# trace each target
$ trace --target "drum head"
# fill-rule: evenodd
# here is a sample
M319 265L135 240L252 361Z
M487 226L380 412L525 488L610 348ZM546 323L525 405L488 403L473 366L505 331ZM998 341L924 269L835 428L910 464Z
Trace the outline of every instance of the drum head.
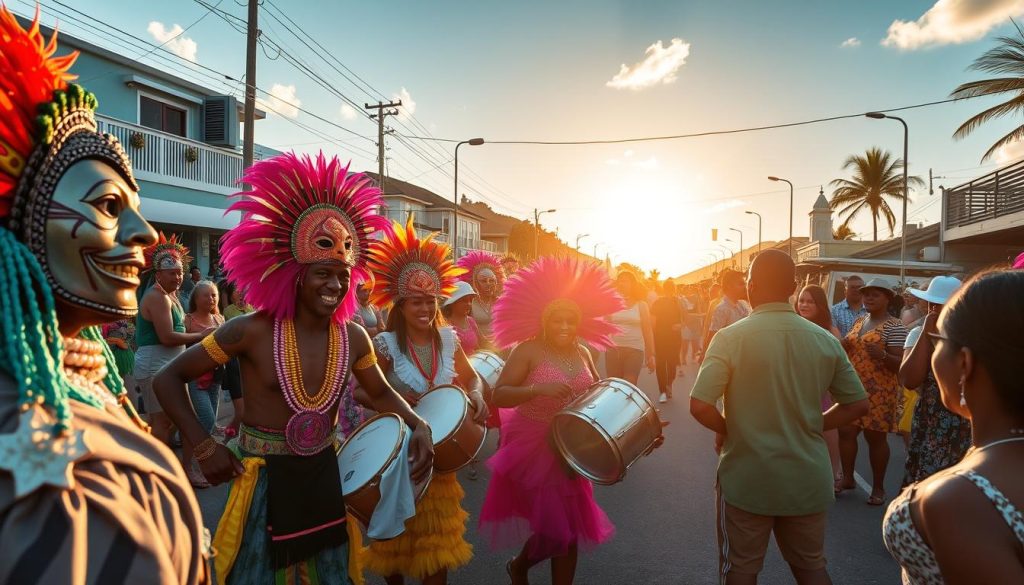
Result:
M469 407L468 400L462 390L453 386L439 386L424 394L414 408L415 412L429 423L432 433L433 443L436 445L448 438L459 426L467 414Z
M404 423L396 415L380 415L369 420L352 433L342 448L338 456L338 463L342 481L342 493L347 496L362 487L388 467L395 456L395 452L401 445Z
M568 464L583 476L598 484L609 485L618 482L622 476L622 468L615 444L599 428L587 420L563 411L554 417L552 425L556 445Z

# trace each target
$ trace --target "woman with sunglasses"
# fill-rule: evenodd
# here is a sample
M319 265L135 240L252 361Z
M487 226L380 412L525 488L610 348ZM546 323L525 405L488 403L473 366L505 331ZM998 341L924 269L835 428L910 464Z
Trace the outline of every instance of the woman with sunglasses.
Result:
M905 489L890 505L883 522L883 536L888 550L902 566L904 584L1024 583L1024 473L1024 393L1020 380L1019 361L1024 349L1024 270L993 271L973 278L952 296L939 315L935 331L927 334L934 346L930 363L945 407L971 420L973 444L961 462Z

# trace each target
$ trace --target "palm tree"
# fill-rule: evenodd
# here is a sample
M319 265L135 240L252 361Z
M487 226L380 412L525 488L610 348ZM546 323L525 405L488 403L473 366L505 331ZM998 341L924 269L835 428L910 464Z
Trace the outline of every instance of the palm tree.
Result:
M836 188L829 203L831 209L836 210L841 207L838 212L840 216L846 216L840 228L847 226L863 208L868 208L872 214L873 224L873 240L877 241L877 227L879 216L884 216L892 236L897 219L885 196L900 202L904 198L902 170L904 164L902 159L894 159L889 152L873 146L862 155L851 155L844 161L842 168L853 173L852 179L834 179L829 185ZM919 177L908 177L908 186L923 187L924 183Z
M835 240L843 241L846 240L853 240L857 234L844 222L844 223L839 226L833 230L833 236Z
M951 97L959 99L965 99L988 95L1011 94L1008 100L984 110L965 121L954 133L955 140L965 138L983 124L996 118L1011 115L1018 115L1024 112L1024 38L1000 37L998 45L987 51L973 62L969 69L1007 76L968 82L960 85L952 92ZM999 148L1024 138L1024 125L1020 125L999 139L983 154L982 161L992 157Z

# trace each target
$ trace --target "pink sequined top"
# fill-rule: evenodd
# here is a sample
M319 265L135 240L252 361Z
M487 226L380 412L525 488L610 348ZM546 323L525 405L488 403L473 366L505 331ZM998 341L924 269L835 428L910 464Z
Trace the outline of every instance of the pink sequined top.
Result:
M567 374L560 369L548 359L544 359L527 377L525 384L540 384L556 382L563 382L569 385L572 391L568 397L562 398L540 395L516 407L516 412L525 417L535 420L545 422L552 420L553 416L571 402L585 393L596 381L588 367L584 366L574 377L567 379Z
M479 349L480 339L479 329L477 323L471 316L466 316L466 329L460 328L453 323L451 323L457 334L460 344L467 356L471 355Z

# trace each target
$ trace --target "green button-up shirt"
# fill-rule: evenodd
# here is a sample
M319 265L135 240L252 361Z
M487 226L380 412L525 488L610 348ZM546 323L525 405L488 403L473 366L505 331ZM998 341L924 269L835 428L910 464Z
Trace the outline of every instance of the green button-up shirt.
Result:
M771 516L804 515L825 511L834 500L833 479L827 447L822 435L823 418L822 401L825 392L829 392L836 403L845 404L865 399L867 395L841 344L830 332L799 316L789 304L769 303L758 306L749 317L719 331L711 342L690 396L712 405L724 396L724 414L728 431L719 462L718 476L723 497L729 504L752 513Z

